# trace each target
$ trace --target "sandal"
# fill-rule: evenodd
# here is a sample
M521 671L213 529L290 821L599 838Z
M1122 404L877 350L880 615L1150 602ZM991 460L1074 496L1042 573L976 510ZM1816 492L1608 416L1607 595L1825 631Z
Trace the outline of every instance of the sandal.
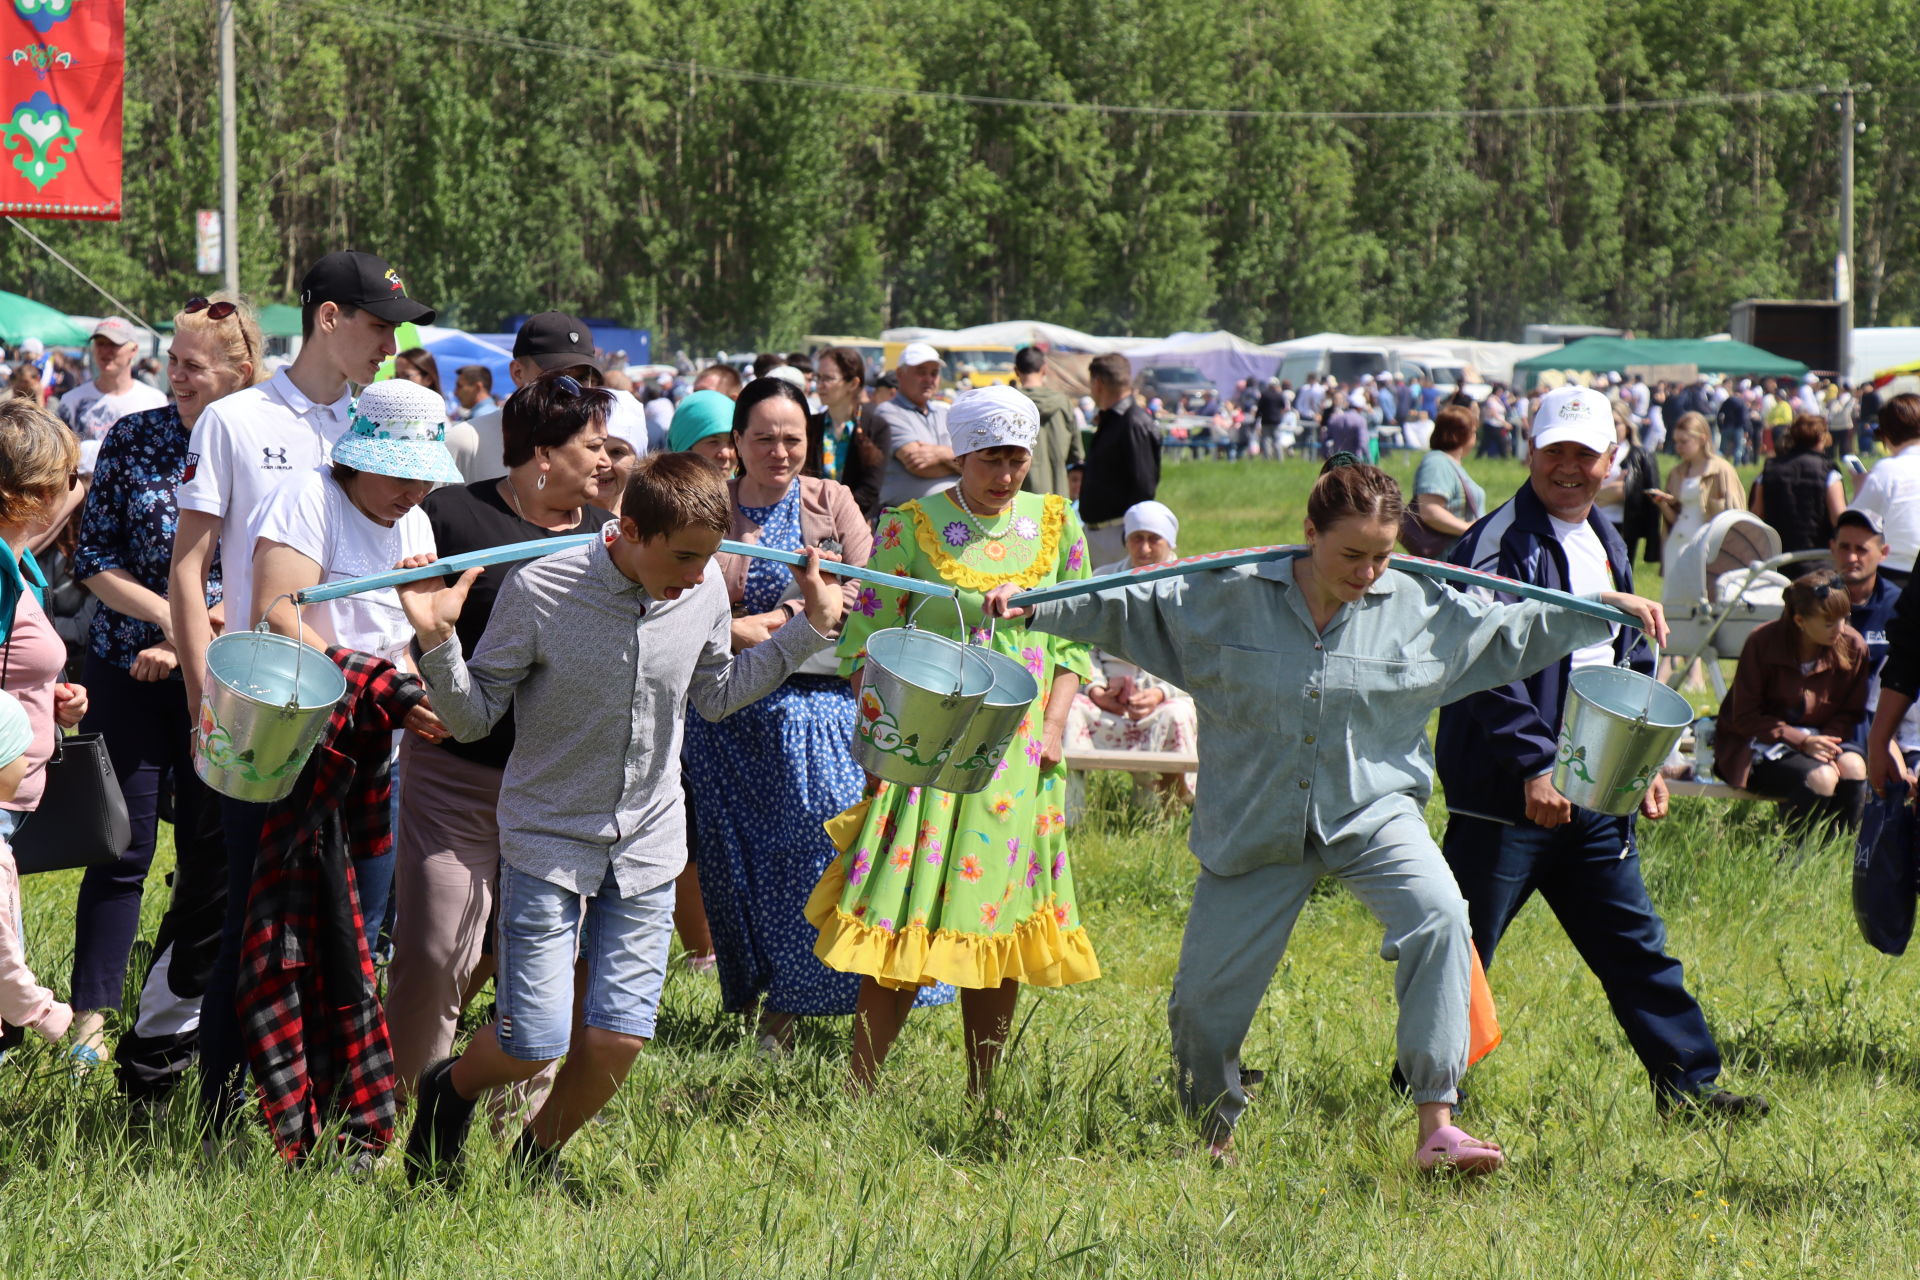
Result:
M1415 1162L1421 1171L1427 1173L1453 1172L1464 1175L1485 1175L1496 1171L1504 1165L1505 1157L1499 1145L1474 1138L1456 1126L1446 1125L1436 1130L1416 1151Z

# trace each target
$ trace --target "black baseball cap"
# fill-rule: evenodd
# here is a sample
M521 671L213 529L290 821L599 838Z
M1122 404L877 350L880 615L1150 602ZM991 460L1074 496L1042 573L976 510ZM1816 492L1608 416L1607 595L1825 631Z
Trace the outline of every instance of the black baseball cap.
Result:
M437 311L407 296L401 276L387 261L375 255L357 251L339 251L325 255L308 270L300 284L301 307L329 301L366 310L382 320L397 323L432 324Z
M518 330L512 351L513 358L530 360L544 371L568 368L584 365L598 370L603 368L603 362L596 353L593 336L587 325L578 318L560 311L549 311L530 316Z

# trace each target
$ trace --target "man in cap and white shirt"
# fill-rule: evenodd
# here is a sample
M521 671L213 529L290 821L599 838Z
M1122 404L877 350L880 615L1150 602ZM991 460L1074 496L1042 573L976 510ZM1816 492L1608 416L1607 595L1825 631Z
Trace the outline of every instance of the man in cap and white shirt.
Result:
M170 638L176 649L190 707L199 707L206 651L215 630L204 600L208 570L233 529L232 548L221 557L224 591L236 628L251 596L251 548L244 535L275 489L326 464L333 444L348 430L353 385L371 384L381 364L396 354L395 329L404 322L431 324L435 311L408 296L400 275L386 261L370 253L343 251L325 255L301 279L303 344L295 360L264 383L235 392L207 406L193 427L177 499L179 511L169 578ZM222 814L228 853L228 899L223 935L203 1004L201 1035L202 1098L208 1117L223 1125L237 1109L242 1056L233 1000L246 899L267 806L222 798Z
M952 487L960 471L947 430L947 405L933 399L945 361L931 344L913 341L902 350L896 368L897 394L873 411L887 460L880 487L879 506L884 509Z
M547 373L564 371L596 386L604 366L595 349L593 335L584 322L564 312L548 311L528 317L517 333L508 370L514 388L525 387ZM448 429L445 443L467 483L503 477L508 469L503 460L500 407L496 406ZM617 406L607 419L610 433L638 443L647 439L645 410L628 389L613 390Z
M1633 816L1617 817L1577 807L1555 788L1551 777L1570 677L1580 667L1627 661L1650 675L1652 660L1640 632L1615 627L1612 638L1581 649L1530 678L1443 707L1434 748L1450 811L1443 852L1468 903L1474 942L1490 970L1501 936L1537 890L1606 990L1611 1007L1650 1077L1658 1110L1690 1109L1731 1118L1765 1115L1767 1101L1717 1089L1721 1057L1701 1010L1683 983L1682 965L1664 951L1665 931L1640 874ZM1616 436L1611 404L1598 390L1572 386L1547 393L1532 419L1528 479L1511 500L1474 524L1449 556L1456 563L1588 597L1610 590L1633 591L1626 545L1593 503L1611 465ZM1666 786L1656 774L1639 810L1650 820L1665 816Z
M81 440L87 464L114 423L128 414L162 408L167 402L165 393L134 378L133 369L139 351L138 332L129 320L118 316L104 319L95 327L90 344L95 367L95 377L60 398L57 412Z

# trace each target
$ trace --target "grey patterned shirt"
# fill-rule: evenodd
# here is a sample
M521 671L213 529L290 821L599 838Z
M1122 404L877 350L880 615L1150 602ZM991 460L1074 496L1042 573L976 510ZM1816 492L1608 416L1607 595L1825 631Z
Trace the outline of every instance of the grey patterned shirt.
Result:
M710 569L703 583L674 600L656 601L615 567L603 541L596 541L525 564L506 581L472 660L463 660L457 636L420 656L419 667L431 690L432 707L462 742L483 737L510 705L516 710L517 738L503 778L498 809L502 860L516 870L573 892L594 895L612 867L621 897L631 897L676 877L686 862L686 819L680 783L681 736L688 701L708 720L720 719L772 692L803 659L832 645L801 614L776 631L770 639L737 655L731 652L729 600L719 573Z

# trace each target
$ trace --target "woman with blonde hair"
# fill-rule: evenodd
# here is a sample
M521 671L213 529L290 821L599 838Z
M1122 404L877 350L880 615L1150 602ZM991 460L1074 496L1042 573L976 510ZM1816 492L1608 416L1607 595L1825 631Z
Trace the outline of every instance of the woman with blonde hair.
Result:
M1723 511L1746 509L1741 482L1733 466L1717 454L1706 417L1696 411L1683 414L1673 428L1672 439L1680 461L1667 476L1667 489L1648 489L1645 494L1659 506L1666 535L1661 562L1670 568L1676 561L1676 553L1702 531L1706 524Z
M72 989L78 1044L101 1053L107 1016L120 1007L126 967L139 922L144 884L155 851L160 796L172 786L176 866L172 903L161 922L141 999L137 1033L122 1034L118 1052L122 1079L135 1096L147 1096L171 1085L192 1058L201 996L218 938L226 884L217 797L199 780L192 763L191 721L167 600L169 566L178 514L174 491L187 472L190 432L209 403L262 379L263 338L252 306L232 294L193 298L177 314L166 374L174 403L120 418L101 441L75 554L74 577L101 601L86 636L85 683L99 695L83 727L102 733L132 819L132 844L120 861L88 868L76 906ZM222 600L217 568L205 591L209 608Z

